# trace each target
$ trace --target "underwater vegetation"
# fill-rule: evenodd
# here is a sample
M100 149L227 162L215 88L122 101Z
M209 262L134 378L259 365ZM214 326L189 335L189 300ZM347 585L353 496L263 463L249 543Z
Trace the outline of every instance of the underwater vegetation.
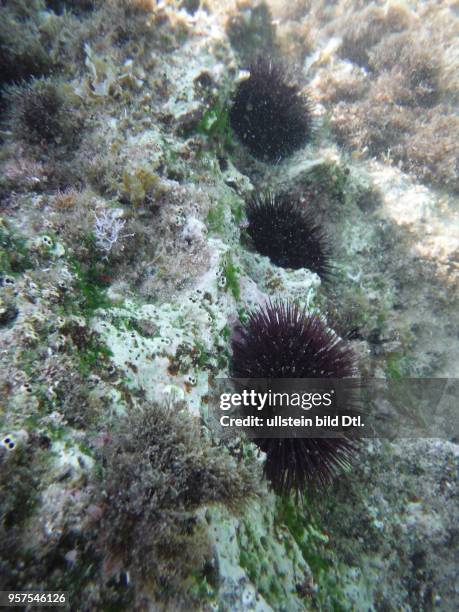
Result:
M66 11L70 11L78 13L81 12L89 12L94 10L100 6L102 0L46 0L46 6L50 9L56 14L60 15Z
M360 372L400 379L417 369L430 373L441 367L453 326L444 280L453 278L454 242L446 189L457 187L454 48L441 48L448 35L447 4L426 0L431 14L394 3L369 9L347 0L221 3L216 0L10 0L0 3L0 422L0 584L9 588L68 590L73 608L83 610L290 610L431 609L437 593L454 610L449 558L457 526L453 447L412 444L409 462L402 444L396 462L392 449L373 447L371 453L351 440L247 440L240 436L221 439L208 416L210 384L220 376L281 377L319 376L357 379L357 355ZM413 178L445 189L443 200ZM299 66L297 84L286 66Z
M257 159L275 162L290 154L311 140L314 129L314 122L312 112L312 105L309 99L296 84L289 83L285 75L285 69L282 64L271 59L259 57L250 65L250 76L239 84L232 102L230 113L230 124L241 141Z
M422 182L459 193L459 177L457 163L459 152L458 140L459 122L455 106L458 96L457 68L451 60L451 41L448 36L452 22L444 22L446 15L438 14L439 23L433 27L429 25L429 20L417 20L405 5L395 3L386 7L367 6L362 12L362 19L350 19L336 24L343 39L339 54L343 59L354 63L352 70L339 68L324 71L317 88L322 91L321 99L331 111L331 127L339 143L358 154L392 161Z
M249 64L255 56L272 56L276 54L277 48L277 43L275 33L275 28L272 15L266 3L262 2L252 6L248 3L245 5L241 5L241 10L229 18L225 28L232 47L237 52L241 59L242 64Z
M324 280L331 272L330 248L323 230L315 220L312 211L308 208L302 207L296 198L287 194L277 195L268 192L251 198L246 207L248 222L247 230L258 252L270 258L273 263L281 267L297 269L303 267L315 272Z
M325 325L321 319L292 303L277 301L249 313L247 320L236 327L232 340L232 352L231 375L236 378L334 378L348 378L356 375L356 359L350 347ZM295 492L300 495L308 486L323 485L330 482L337 468L347 465L355 450L354 444L348 438L321 438L313 439L299 438L271 439L254 439L257 446L267 454L263 471L277 493Z
M3 3L0 7L0 95L3 86L12 83L34 76L41 76L50 72L54 61L49 57L46 41L46 36L40 29L40 21L37 10L39 3L35 2L25 3L17 2Z
M129 567L135 578L154 580L156 594L165 597L177 596L183 589L184 580L193 572L202 572L206 563L212 562L211 545L206 537L202 522L194 512L200 506L214 502L221 502L235 508L247 503L249 498L258 494L259 482L258 470L255 462L239 462L223 449L215 447L200 429L198 421L190 417L185 407L178 405L149 405L132 412L124 425L104 449L105 468L101 477L101 503L103 510L100 534L100 544L107 554L108 565L114 568L121 562L123 567Z

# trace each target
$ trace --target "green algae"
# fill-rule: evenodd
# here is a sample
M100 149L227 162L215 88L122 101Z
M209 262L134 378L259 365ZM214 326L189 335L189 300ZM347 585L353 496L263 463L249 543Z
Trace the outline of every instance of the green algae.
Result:
M311 569L314 581L319 588L316 597L322 607L319 609L328 609L338 612L349 610L344 592L344 586L340 581L336 557L327 547L329 539L322 528L318 514L312 502L303 497L303 504L295 502L290 496L276 497L276 510L279 523L285 525L299 548L304 559Z
M80 372L84 375L90 375L91 372L96 371L106 363L113 354L111 350L99 340L90 335L85 345L82 349L77 350L77 354L79 359L79 366Z
M214 105L205 111L201 119L195 128L195 132L205 136L212 147L218 152L220 152L232 146L233 140L229 117L229 108L227 103L221 98L216 101Z
M241 201L236 201L232 204L231 208L233 216L233 218L236 224L240 224L243 221L245 213L244 207Z
M333 162L328 162L315 165L312 169L307 172L302 179L303 187L315 194L324 194L331 199L336 200L341 203L345 202L346 192L349 180L349 169L344 165Z
M225 226L226 222L226 217L225 213L226 207L224 201L221 200L212 208L209 211L206 218L206 223L208 230L212 233L220 234L224 233Z
M239 281L240 275L240 271L239 267L234 264L232 259L231 254L227 254L223 270L224 276L226 279L226 289L230 291L236 301L240 301L240 286Z
M81 314L87 318L91 318L96 310L100 308L109 308L114 305L107 295L107 291L109 283L104 276L105 273L109 274L109 268L102 263L90 262L88 266L84 266L75 259L71 259L70 262L72 270L75 275L75 280L73 285L76 296L69 295L64 302L65 310L73 314Z
M190 585L188 588L188 593L194 600L198 600L200 603L209 602L216 598L218 591L215 585L212 585L207 575L203 572L194 572L189 579Z

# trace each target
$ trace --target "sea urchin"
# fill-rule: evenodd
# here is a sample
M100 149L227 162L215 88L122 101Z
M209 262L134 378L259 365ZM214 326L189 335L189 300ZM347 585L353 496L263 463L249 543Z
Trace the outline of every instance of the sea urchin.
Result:
M246 322L239 325L235 331L232 341L232 377L241 379L252 378L302 378L306 379L329 378L351 378L356 374L355 359L352 351L334 332L327 328L319 317L309 314L295 304L278 302L268 304L250 313ZM349 437L291 438L254 438L253 442L266 454L265 475L277 493L295 492L299 495L307 486L324 485L330 482L337 468L347 465L357 446ZM343 405L340 409L349 408Z
M29 83L12 87L8 90L8 95L10 110L10 126L15 137L29 144L48 146L72 146L77 142L82 125L82 116L79 109L80 101L71 88L59 81L44 78L33 80Z
M296 84L289 83L286 79L283 65L260 57L250 66L250 77L240 83L236 92L230 112L230 125L239 138L249 149L254 156L260 159L275 162L290 154L308 142L313 135L313 120L311 103Z
M297 269L304 267L317 273L323 279L328 277L331 270L330 251L325 234L314 218L311 212L306 209L301 208L297 199L284 195L274 195L269 192L261 196L255 196L247 203L246 210L248 221L247 230L258 252L270 258L273 263L281 267Z

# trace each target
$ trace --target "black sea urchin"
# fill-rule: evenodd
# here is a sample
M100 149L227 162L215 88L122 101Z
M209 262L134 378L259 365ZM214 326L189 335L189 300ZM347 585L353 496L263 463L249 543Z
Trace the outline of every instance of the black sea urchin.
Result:
M25 85L11 87L8 93L10 105L10 123L14 136L30 144L41 145L73 145L77 142L82 125L81 114L78 109L80 102L71 89L64 84L50 79L36 79Z
M350 378L356 374L355 359L352 351L335 333L327 328L319 317L309 314L298 306L288 303L271 303L249 314L248 320L237 328L232 340L232 377L237 378L306 378ZM265 474L276 492L283 493L294 491L299 495L307 486L324 485L331 480L337 468L346 466L356 447L354 442L347 437L322 438L256 438L252 440L266 455Z
M247 204L246 211L249 223L247 229L258 252L270 258L273 263L279 266L296 269L304 267L315 272L323 279L327 277L331 271L330 252L325 235L311 213L306 209L302 209L296 199L285 195L275 195L268 193L261 196L255 196Z
M313 132L312 106L309 100L301 91L299 87L286 81L284 68L271 60L259 58L250 66L250 77L240 83L236 92L230 112L230 120L231 126L239 138L249 149L254 156L260 159L275 162L290 154L310 140Z

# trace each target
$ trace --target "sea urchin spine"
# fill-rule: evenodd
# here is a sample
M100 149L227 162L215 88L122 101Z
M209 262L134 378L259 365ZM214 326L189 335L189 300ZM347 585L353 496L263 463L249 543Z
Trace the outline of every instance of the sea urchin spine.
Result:
M253 197L246 206L246 212L248 219L248 225L247 230L258 252L270 258L273 263L281 267L297 269L303 267L315 272L323 279L327 278L331 273L330 249L324 232L308 209L302 208L298 200L287 195L274 195L269 192L260 196Z
M237 378L286 378L323 379L351 378L356 375L355 359L352 351L332 330L328 329L319 317L309 314L295 304L278 302L268 304L256 311L250 313L246 322L238 326L232 340L232 377ZM294 490L298 495L308 486L324 485L330 482L337 469L348 465L357 445L349 437L293 438L254 438L253 442L266 454L265 475L277 493L288 493Z
M276 62L259 57L251 66L249 78L241 82L237 89L230 112L230 121L232 128L240 139L249 149L254 156L260 159L275 162L290 154L312 139L314 125L311 102L296 84L291 84L286 80L284 67Z

